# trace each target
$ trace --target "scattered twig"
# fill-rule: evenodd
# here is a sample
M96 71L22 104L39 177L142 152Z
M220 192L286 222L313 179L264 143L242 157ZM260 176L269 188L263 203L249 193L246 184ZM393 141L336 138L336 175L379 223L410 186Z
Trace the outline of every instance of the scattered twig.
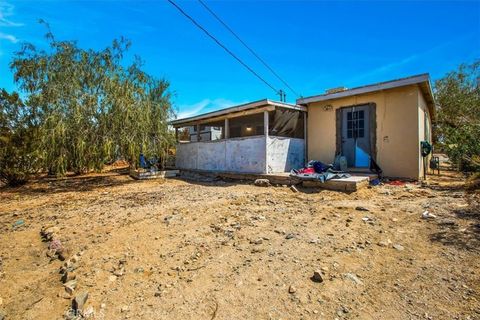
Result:
M218 309L218 304L216 300L214 300L215 306L214 311L212 315L211 320L212 320L216 317Z
M206 265L202 265L202 266L194 268L187 269L187 271L195 271L203 268L207 266Z
M31 309L31 308L39 302L43 300L45 298L43 297L42 297L38 299L32 303L27 307L27 310Z

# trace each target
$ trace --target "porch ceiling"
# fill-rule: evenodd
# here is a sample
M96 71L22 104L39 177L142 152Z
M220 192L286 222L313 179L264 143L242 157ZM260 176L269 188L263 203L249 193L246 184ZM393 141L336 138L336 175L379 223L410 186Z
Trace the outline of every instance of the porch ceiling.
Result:
M265 111L271 111L278 107L302 111L307 112L307 107L282 102L278 102L265 99L258 101L249 103L220 110L203 114L197 116L181 119L174 120L169 123L176 128L179 127L189 126L194 124L214 122L215 121L258 113Z

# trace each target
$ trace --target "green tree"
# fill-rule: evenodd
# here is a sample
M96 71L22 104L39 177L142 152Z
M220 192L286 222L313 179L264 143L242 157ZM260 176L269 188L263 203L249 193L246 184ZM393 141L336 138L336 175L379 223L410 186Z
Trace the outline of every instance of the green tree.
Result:
M29 111L25 106L17 93L10 94L3 88L0 92L0 181L8 185L14 186L26 182L29 175L38 171L41 165L41 160L38 153L39 132L39 128L35 112Z
M130 162L132 166L137 165L138 156L141 151L147 156L157 156L164 159L168 149L174 142L173 134L168 127L167 122L173 115L169 90L169 84L166 80L154 78L143 71L141 59L136 57L130 65L125 65L124 56L130 46L130 42L123 38L114 40L110 46L102 50L82 49L73 41L57 41L50 31L48 24L41 21L49 30L46 36L49 50L41 50L30 44L23 44L21 50L16 53L11 64L15 82L27 95L26 105L38 115L40 126L40 141L38 146L45 169L54 174L62 175L71 170L77 173L102 169L104 164L121 158Z
M435 95L438 106L436 124L437 141L460 170L480 170L480 61L476 61L471 64L463 64L459 66L458 70L450 72L443 78L435 82Z

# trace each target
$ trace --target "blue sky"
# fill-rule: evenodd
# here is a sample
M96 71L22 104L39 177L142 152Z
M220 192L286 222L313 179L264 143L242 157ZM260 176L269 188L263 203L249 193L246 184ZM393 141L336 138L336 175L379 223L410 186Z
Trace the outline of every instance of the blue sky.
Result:
M325 89L341 86L352 87L426 72L430 73L433 80L456 68L458 64L480 58L480 1L466 2L406 1L402 2L382 1L204 1L225 21L298 92L304 96L323 93ZM57 39L76 40L81 47L99 49L109 45L112 39L123 35L134 42L129 53L140 55L145 62L145 69L154 76L168 79L175 95L174 102L180 117L188 116L263 98L278 99L273 90L262 83L206 36L166 1L0 1L0 86L14 91L13 77L8 66L13 54L24 40L39 46L44 45L44 28L36 22L40 18L48 21ZM287 90L287 102L294 102L296 96L286 88L234 38L196 1L180 1L176 2L248 64L276 87Z

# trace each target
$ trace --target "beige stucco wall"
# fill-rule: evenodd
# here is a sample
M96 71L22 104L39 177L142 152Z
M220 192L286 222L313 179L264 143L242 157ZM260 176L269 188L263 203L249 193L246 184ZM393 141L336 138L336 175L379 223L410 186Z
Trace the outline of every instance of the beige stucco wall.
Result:
M342 107L370 103L376 103L377 137L376 141L377 153L377 162L382 169L385 176L411 178L416 179L420 177L421 162L419 144L420 138L419 134L420 108L419 98L422 94L417 86L413 85L378 92L308 104L308 160L316 159L326 163L331 163L334 159L336 148L336 127L335 110ZM323 108L330 104L333 108ZM423 99L423 106L427 105Z
M419 89L418 96L418 113L419 135L419 145L418 143L419 152L420 154L420 141L428 140L431 144L432 131L431 133L431 120L427 104L420 90ZM420 176L423 177L424 166L423 163L423 159L420 155L419 160L419 168ZM428 172L428 163L430 159L430 155L427 159L427 174ZM426 129L425 125L425 121L429 121ZM427 132L428 129L428 134Z

